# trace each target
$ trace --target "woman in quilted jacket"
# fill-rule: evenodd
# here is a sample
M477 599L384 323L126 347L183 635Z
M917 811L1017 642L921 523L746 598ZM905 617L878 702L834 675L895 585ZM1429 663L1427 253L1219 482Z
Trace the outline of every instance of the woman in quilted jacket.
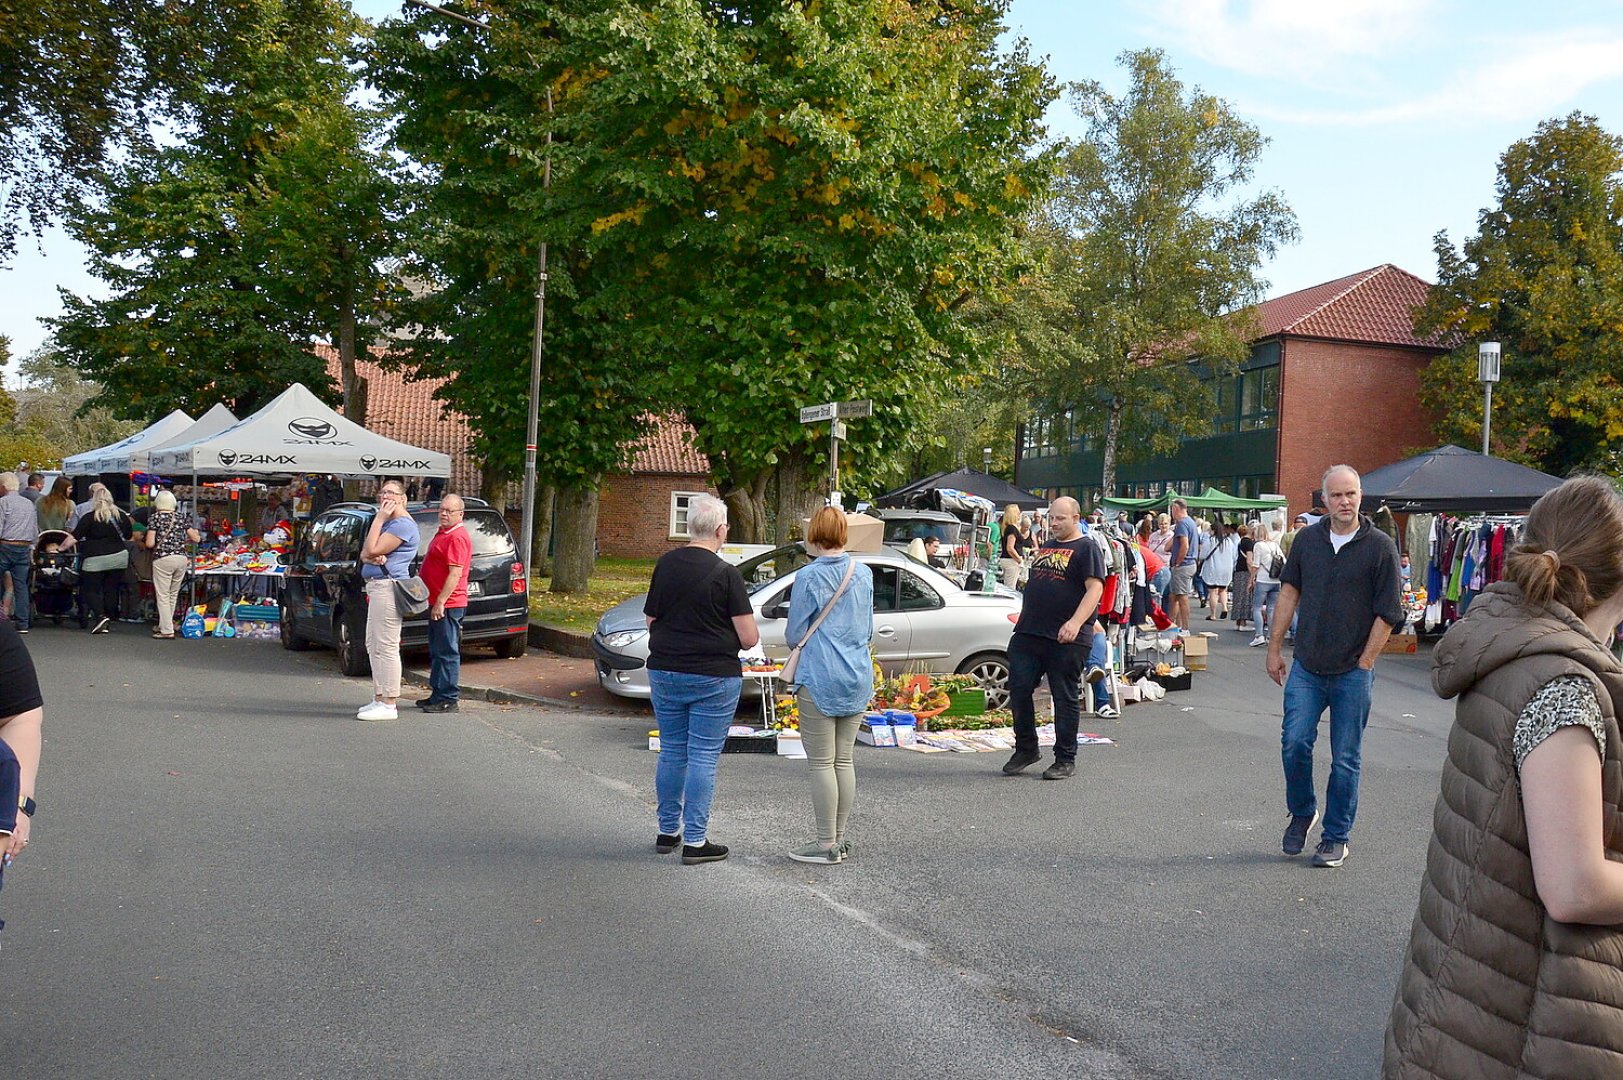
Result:
M1433 683L1442 697L1459 697L1418 910L1386 1037L1384 1075L1389 1078L1595 1078L1623 1076L1623 760L1618 718L1623 699L1623 669L1610 647L1623 615L1623 497L1608 479L1580 476L1540 498L1528 519L1525 539L1507 559L1507 579L1486 589L1434 651Z

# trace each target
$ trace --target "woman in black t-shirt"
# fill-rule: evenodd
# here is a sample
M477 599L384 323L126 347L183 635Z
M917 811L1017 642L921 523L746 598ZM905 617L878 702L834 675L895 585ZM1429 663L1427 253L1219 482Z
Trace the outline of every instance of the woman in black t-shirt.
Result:
M747 591L739 571L717 555L727 528L725 503L709 495L693 499L688 508L689 545L663 554L657 562L644 610L650 630L649 678L661 745L655 779L658 808L657 853L668 854L681 842L683 862L690 865L725 859L728 848L708 841L707 828L719 756L737 710L742 684L739 650L757 646L760 637Z
M131 536L130 520L117 506L104 488L93 495L91 511L80 519L73 531L80 560L81 599L90 614L92 633L108 633L118 600L118 590L129 562L128 542Z
M1249 616L1252 608L1253 584L1250 569L1250 558L1255 547L1255 540L1248 525L1242 523L1237 530L1240 537L1232 586L1232 607L1235 630L1251 630Z

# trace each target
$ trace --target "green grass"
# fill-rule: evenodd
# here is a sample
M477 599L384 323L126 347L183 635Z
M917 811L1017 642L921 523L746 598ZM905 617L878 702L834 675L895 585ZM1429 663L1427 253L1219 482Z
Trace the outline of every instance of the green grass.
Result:
M531 582L530 609L532 617L548 625L589 634L603 612L619 602L647 591L655 560L651 558L639 559L600 557L585 594L556 594L549 591L551 582L549 577L534 577Z

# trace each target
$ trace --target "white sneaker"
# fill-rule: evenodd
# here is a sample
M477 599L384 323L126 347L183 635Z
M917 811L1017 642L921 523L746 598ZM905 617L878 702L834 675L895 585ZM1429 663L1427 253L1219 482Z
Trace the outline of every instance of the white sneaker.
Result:
M1264 635L1259 634L1250 641L1249 647L1259 647L1268 645L1268 638Z
M396 707L380 701L373 701L359 710L356 719L366 721L391 720L398 720L398 711Z

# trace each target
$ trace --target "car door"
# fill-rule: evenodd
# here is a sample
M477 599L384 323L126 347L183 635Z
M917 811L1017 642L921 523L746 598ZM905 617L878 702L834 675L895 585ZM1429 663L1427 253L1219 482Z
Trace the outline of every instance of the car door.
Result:
M289 564L283 588L287 607L301 633L308 635L311 625L312 572L316 561L315 555L321 534L322 524L319 520L306 529L298 541Z
M873 574L873 595L874 599L872 648L875 656L888 675L899 673L912 657L913 627L911 618L902 606L902 576L908 572L897 566L880 562L868 563Z
M899 568L898 610L909 621L910 639L909 657L915 661L924 660L932 671L947 670L941 662L954 654L953 629L946 618L946 604L940 592L922 577L906 568Z

